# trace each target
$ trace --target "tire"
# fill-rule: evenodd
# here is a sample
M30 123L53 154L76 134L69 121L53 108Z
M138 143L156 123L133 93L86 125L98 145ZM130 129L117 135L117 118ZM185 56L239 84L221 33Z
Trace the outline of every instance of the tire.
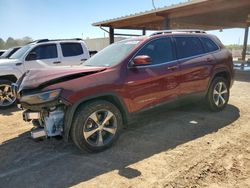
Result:
M8 80L0 80L0 109L6 109L13 106L15 104L16 100L16 99L12 93L11 86L12 82Z
M111 103L107 101L101 100L89 102L80 106L78 110L76 111L71 129L71 137L76 146L81 150L86 150L90 152L99 152L104 150L112 146L112 145L118 138L122 128L122 117L120 112L116 106Z
M221 77L216 77L212 82L209 88L206 99L208 106L210 110L216 112L221 111L225 108L228 103L229 98L230 94L229 86L228 82L225 78Z

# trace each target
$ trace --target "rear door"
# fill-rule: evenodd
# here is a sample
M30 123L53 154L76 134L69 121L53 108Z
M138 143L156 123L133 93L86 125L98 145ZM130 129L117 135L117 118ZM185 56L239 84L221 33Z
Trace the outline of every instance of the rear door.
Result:
M82 43L76 42L61 42L60 45L62 55L61 64L64 65L79 65L83 63L89 58L89 54L85 46L82 45Z
M130 97L132 100L133 111L137 111L163 102L169 100L176 98L178 93L177 87L178 85L178 81L177 77L178 71L178 64L173 49L172 40L169 36L168 38L164 38L156 39L148 43L140 50L137 52L136 56L142 55L146 55L151 57L152 61L151 65L132 67L128 67L128 74L126 83L128 88L126 89L129 93Z
M51 44L42 44L33 48L28 54L25 59L24 65L26 70L39 68L43 68L49 66L56 66L60 65L60 59L58 53L58 48L57 44L53 43ZM31 60L28 59L29 55L34 53L36 54L36 58Z
M212 65L215 61L213 56L205 50L199 37L189 36L175 36L174 38L176 42L177 56L179 60L180 70L180 95L185 95L189 94L202 92L206 90L209 81L211 69L212 69Z

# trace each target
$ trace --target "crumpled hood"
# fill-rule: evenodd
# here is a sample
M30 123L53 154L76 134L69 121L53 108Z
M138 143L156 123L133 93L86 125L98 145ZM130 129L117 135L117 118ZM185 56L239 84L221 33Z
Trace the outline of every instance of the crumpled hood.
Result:
M0 59L0 67L3 66L9 66L17 63L20 62L18 59Z
M36 89L36 88L53 84L69 80L96 73L102 71L106 69L105 67L96 67L82 66L78 66L72 67L66 66L64 67L52 67L40 69L33 69L26 72L24 77L23 77L21 82L19 86L19 91L23 89Z

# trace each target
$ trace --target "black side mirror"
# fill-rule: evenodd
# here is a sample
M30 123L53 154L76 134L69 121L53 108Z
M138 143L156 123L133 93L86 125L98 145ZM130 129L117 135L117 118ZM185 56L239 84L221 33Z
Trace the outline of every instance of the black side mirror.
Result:
M36 60L37 59L37 55L36 52L31 52L31 54L30 52L26 58L27 62L28 61Z

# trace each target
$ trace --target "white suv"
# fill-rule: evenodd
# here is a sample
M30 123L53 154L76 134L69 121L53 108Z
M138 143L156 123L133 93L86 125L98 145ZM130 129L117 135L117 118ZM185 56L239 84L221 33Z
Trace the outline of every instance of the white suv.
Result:
M0 108L4 109L14 104L15 102L15 98L12 93L11 88L11 84L17 81L27 70L34 69L38 69L45 68L49 66L66 66L79 65L81 64L90 57L88 49L85 44L81 39L59 40L53 40L44 39L35 41L24 46L17 51L8 59L0 59Z

